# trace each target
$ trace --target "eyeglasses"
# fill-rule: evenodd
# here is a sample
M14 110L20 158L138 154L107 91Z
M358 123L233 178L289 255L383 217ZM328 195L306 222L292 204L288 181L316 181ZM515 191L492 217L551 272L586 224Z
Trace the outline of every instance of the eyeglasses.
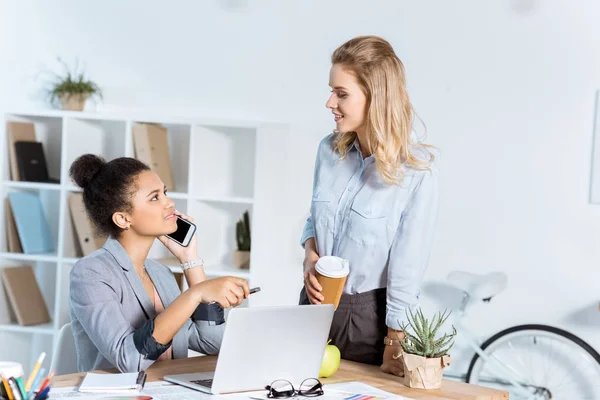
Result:
M265 387L268 391L267 397L276 399L283 398L288 398L296 396L315 397L320 396L324 394L322 382L315 378L308 378L301 383L298 390L295 389L291 382L284 380L277 380L273 382Z

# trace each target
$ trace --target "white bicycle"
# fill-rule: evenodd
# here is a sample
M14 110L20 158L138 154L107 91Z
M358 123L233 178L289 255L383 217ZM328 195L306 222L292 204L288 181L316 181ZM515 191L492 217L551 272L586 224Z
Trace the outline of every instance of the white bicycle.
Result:
M600 399L600 354L582 339L564 330L552 326L531 324L514 326L497 333L481 344L476 340L476 335L461 323L470 302L474 300L488 301L505 289L507 282L506 274L496 272L486 275L480 275L459 271L449 273L447 282L462 291L464 295L459 310L455 312L454 325L470 346L476 353L472 359L466 377L466 382L508 391L511 399L542 400L552 399L585 400Z

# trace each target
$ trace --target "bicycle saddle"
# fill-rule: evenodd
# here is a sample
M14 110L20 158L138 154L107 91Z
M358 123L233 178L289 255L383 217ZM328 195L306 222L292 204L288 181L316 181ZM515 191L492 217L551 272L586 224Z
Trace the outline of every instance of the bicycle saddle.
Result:
M447 282L453 286L467 293L470 297L487 300L503 291L507 285L507 275L501 272L495 272L483 275L462 271L451 271L446 278Z

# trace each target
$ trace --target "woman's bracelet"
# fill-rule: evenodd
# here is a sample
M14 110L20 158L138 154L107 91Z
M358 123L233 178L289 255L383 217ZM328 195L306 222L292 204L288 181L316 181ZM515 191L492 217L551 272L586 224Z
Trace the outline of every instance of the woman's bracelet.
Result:
M390 346L394 345L395 346L399 346L401 345L401 341L397 339L391 339L390 337L386 336L384 339L384 344Z
M199 259L188 261L186 261L180 264L184 271L189 269L204 265L204 260L200 258Z

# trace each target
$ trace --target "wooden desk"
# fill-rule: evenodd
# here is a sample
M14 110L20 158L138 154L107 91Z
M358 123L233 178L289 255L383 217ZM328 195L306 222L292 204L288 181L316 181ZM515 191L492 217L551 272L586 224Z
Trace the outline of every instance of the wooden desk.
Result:
M325 384L354 381L359 381L389 392L419 400L464 399L475 400L508 400L508 393L482 387L449 380L444 380L442 388L438 390L426 390L412 389L405 386L400 382L400 378L381 372L378 367L342 360L339 370L332 377L320 380ZM211 371L215 369L217 356L202 356L183 359L155 362L147 371L148 377L147 382L161 380L164 375ZM69 375L55 376L52 381L54 387L77 386L81 381L85 373L78 373Z

